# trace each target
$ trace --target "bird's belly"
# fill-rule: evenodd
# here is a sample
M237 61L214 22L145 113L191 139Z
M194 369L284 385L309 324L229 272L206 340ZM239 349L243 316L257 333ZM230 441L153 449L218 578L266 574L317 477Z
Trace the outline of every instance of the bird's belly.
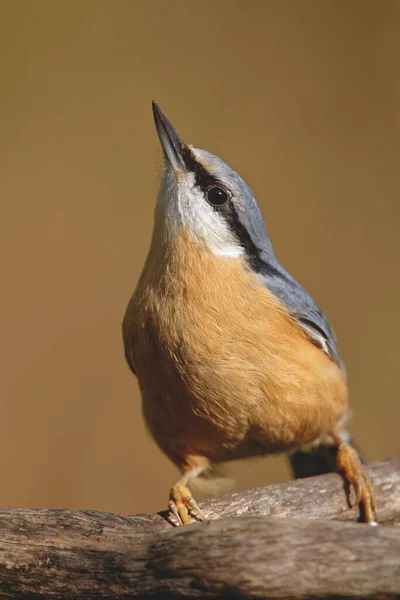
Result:
M303 336L293 339L284 347L267 338L252 340L223 335L223 339L209 331L206 337L202 337L194 324L189 330L191 335L183 334L172 342L171 335L165 336L151 325L135 349L135 361L142 393L144 415L152 435L161 447L178 464L184 455L192 454L205 456L214 461L224 460L283 450L310 442L332 431L345 413L347 402L346 383L342 372L332 360Z
M257 281L241 261L217 257L177 237L176 264L172 258L168 270L156 254L151 255L127 312L124 333L126 349L135 366L142 394L144 414L151 432L160 447L178 464L187 454L198 454L217 460L285 449L310 442L332 431L345 414L347 405L347 388L345 376L337 364L318 347L313 344L274 295Z

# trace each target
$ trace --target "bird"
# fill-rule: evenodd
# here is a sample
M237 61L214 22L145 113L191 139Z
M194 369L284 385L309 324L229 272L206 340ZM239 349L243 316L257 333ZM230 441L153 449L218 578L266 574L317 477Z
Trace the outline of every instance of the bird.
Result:
M374 491L361 463L357 450L351 445L347 429L349 414L347 374L339 353L335 335L326 317L308 293L281 265L276 257L256 198L241 176L216 155L185 143L157 103L153 102L153 115L163 155L162 175L154 214L154 226L149 251L136 287L125 312L122 327L125 356L131 370L137 377L142 399L142 412L150 433L159 447L179 469L180 476L170 489L168 507L178 526L205 519L189 487L199 478L205 477L217 466L228 461L282 452L307 451L320 447L335 448L337 469L353 490L361 521L372 524L377 522Z

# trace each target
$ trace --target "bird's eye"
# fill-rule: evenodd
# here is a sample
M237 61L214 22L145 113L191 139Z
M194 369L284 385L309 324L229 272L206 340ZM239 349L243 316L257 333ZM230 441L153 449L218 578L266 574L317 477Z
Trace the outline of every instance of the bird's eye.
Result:
M224 204L227 200L228 199L228 195L226 191L219 187L211 187L207 192L207 198L210 204L214 206L220 206Z

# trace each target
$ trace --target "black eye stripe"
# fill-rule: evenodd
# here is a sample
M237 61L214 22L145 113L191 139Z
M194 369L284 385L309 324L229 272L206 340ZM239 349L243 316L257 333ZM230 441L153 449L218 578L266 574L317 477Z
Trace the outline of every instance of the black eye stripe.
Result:
M216 186L220 183L218 179L206 170L195 158L190 148L185 145L182 150L182 155L185 165L188 170L194 174L195 180L196 185L205 192L208 188L214 185Z
M258 272L263 266L263 262L260 257L260 251L254 243L247 230L242 223L231 199L228 193L228 199L223 204L217 205L210 204L215 211L221 214L227 223L230 229L245 250L249 264ZM214 176L207 171L195 158L191 150L188 146L184 145L182 149L182 156L187 169L194 174L196 185L206 194L209 189L213 187L224 188L223 184Z

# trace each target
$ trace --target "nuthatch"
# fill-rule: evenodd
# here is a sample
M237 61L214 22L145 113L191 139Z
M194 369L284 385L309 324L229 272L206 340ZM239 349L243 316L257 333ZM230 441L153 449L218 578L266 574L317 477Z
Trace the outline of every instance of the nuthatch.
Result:
M366 522L375 522L375 504L373 491L355 450L347 443L345 424L348 407L348 394L346 376L333 333L326 318L310 296L282 267L275 256L255 197L242 178L217 156L184 143L157 104L153 103L155 123L164 154L164 167L155 213L155 221L150 250L141 275L124 317L123 332L126 358L133 372L137 375L142 396L144 417L155 442L180 469L181 477L170 490L169 508L181 524L190 523L189 510L203 519L197 504L187 486L191 480L208 472L213 463L325 444L337 445L337 466L355 490L356 502L362 506L361 515Z

